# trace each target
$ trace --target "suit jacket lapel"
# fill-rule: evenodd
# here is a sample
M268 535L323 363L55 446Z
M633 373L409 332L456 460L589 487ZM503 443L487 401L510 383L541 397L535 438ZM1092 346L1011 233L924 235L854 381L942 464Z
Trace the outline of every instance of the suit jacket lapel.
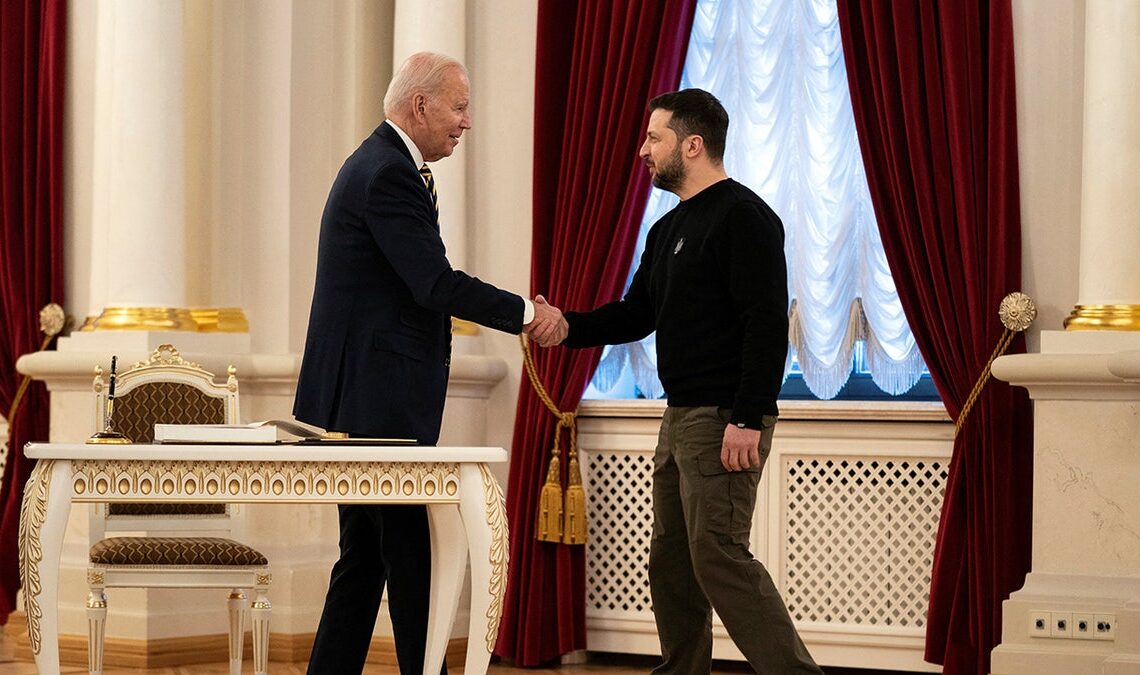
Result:
M393 146L406 158L409 165L419 174L419 167L415 166L412 156L403 140L393 127L385 121L373 132ZM421 177L420 182L430 211L433 215L433 224L437 232L441 231L437 213L431 199L431 195Z

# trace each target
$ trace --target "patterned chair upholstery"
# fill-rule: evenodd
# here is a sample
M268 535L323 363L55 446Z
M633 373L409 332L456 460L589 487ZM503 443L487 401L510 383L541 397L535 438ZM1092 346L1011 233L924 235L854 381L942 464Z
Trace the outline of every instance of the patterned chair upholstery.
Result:
M266 672L270 605L267 592L271 578L266 557L254 548L229 538L240 525L239 506L227 504L159 503L95 504L90 515L91 544L88 574L89 672L102 673L103 640L107 607L106 587L228 588L230 673L237 675L241 670L245 615L252 613L254 669L259 675ZM154 424L233 424L239 422L238 387L234 368L230 366L226 383L215 383L213 375L194 363L185 361L171 344L160 345L147 361L138 363L117 378L114 405L114 428L136 443L153 442ZM96 429L103 431L108 391L101 369L95 369ZM253 602L247 599L246 589L254 589ZM144 531L147 536L125 536Z

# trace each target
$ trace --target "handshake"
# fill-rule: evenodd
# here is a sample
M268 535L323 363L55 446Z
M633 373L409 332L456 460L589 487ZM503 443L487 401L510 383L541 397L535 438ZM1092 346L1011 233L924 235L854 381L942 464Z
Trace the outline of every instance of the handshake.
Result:
M533 301L535 313L532 321L524 326L524 331L530 339L537 342L540 346L547 347L558 345L566 338L569 328L561 310L547 303L543 295L537 295Z

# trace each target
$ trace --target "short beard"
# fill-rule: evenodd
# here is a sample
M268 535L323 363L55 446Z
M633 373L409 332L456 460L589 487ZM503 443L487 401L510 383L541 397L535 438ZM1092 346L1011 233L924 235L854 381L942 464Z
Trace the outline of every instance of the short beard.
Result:
M679 142L674 151L664 164L658 165L652 179L653 185L660 189L675 193L682 185L686 177L685 167L681 157L681 150Z

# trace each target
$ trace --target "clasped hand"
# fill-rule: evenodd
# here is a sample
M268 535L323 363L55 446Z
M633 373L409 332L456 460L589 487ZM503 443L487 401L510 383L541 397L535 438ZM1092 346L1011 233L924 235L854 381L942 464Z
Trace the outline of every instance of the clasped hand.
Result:
M543 347L548 347L560 344L567 336L569 328L561 310L548 303L542 295L537 295L533 301L535 313L532 321L524 326L524 330L529 337Z

